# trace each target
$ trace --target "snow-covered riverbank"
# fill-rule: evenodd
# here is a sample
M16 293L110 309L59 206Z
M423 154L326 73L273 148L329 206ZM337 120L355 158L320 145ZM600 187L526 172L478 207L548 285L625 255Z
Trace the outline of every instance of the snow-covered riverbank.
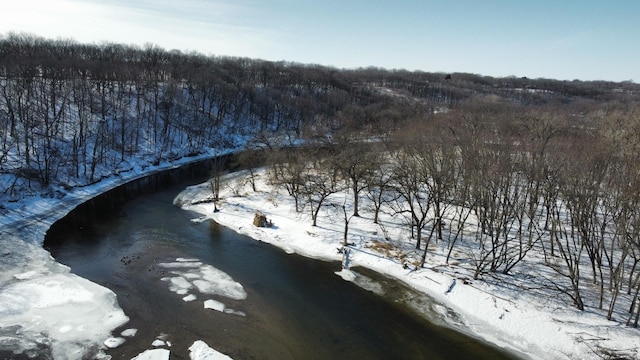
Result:
M352 266L364 266L396 278L430 295L443 305L435 308L445 317L449 308L456 312L461 322L449 324L524 356L536 359L600 359L596 352L605 349L612 349L629 358L637 357L640 344L637 330L606 319L594 311L581 312L567 305L564 299L558 299L552 292L536 291L523 292L519 287L499 281L469 281L469 273L463 266L443 265L443 248L437 245L431 249L426 269L405 268L398 259L399 255L412 253L412 246L402 227L387 217L382 219L383 227L373 224L366 211L362 211L363 217L351 219L349 241L355 244L351 259ZM0 219L0 348L30 355L49 347L55 359L74 359L85 353L103 357L104 341L112 337L111 331L129 320L119 307L113 292L70 273L68 268L56 262L41 245L48 227L81 203L105 191L153 171L160 171L201 159L210 155L174 163L165 163L153 168L136 168L127 174L67 193L61 190L61 198L31 197L27 200L5 204ZM312 227L309 215L294 212L292 200L261 181L258 185L259 193L254 193L240 183L245 179L236 175L223 186L221 212L213 213L213 205L204 203L187 207L205 215L232 229L292 252L315 258L341 260L337 250L341 245L343 222L339 207L326 207L316 227ZM210 188L207 184L187 189L181 196L184 202L193 202L210 195ZM256 228L251 224L256 211L262 211L275 225L271 228ZM396 239L397 249L370 248L375 240ZM347 280L352 273L341 273Z
M99 358L104 356L104 342L112 336L112 330L127 323L129 319L119 306L115 294L110 290L71 273L69 268L57 262L42 246L46 232L53 223L62 218L78 205L98 195L125 183L158 171L163 171L214 156L212 152L193 158L187 158L171 163L165 162L155 166L132 166L132 170L103 180L96 184L67 191L63 189L56 189L57 197L29 196L14 202L4 202L0 212L0 351L43 357L43 353L56 359L77 359L86 356Z
M456 313L461 322L451 322L450 325L502 347L525 358L540 359L599 359L610 350L616 355L632 358L639 356L640 342L639 331L614 321L607 321L605 317L592 310L579 311L568 304L550 289L531 289L525 292L522 286L527 280L514 277L507 281L503 278L472 281L470 270L455 262L445 266L446 246L434 244L430 251L425 268L404 267L400 258L415 256L415 243L411 242L401 222L387 214L382 217L381 226L373 223L368 211L361 211L363 217L353 218L349 224L349 242L354 244L350 255L351 266L363 266L398 279L431 296L440 303L435 310L445 314L449 308ZM344 224L342 208L338 206L326 206L318 220L318 226L313 227L308 212L296 213L292 199L266 183L262 172L257 193L252 192L241 175L229 180L222 190L219 212L214 212L212 203L189 205L211 196L209 184L190 187L175 200L186 208L200 213L236 231L281 248L288 252L321 259L340 260L343 256L336 251L341 247ZM259 228L251 225L256 212L262 212L274 225L269 228ZM375 245L384 243L390 238L396 248L387 248ZM333 198L335 203L344 204L344 198ZM341 276L349 279L351 274L342 272Z

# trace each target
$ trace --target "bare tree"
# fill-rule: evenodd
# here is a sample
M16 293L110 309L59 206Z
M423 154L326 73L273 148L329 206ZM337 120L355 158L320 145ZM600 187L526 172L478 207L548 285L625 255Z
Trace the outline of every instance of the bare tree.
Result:
M339 182L338 175L328 159L319 158L315 156L307 162L307 166L302 176L302 193L311 213L312 221L312 226L317 226L318 215L321 209L328 197L342 190L339 186Z
M303 187L304 183L303 176L305 169L305 161L301 153L302 149L283 148L274 150L270 155L269 163L271 164L270 179L272 184L285 188L288 194L293 197L295 204L296 213L301 211L301 198L303 195Z
M366 181L371 175L372 169L378 159L373 153L375 144L370 143L370 139L365 136L361 137L355 136L357 132L353 125L351 126L345 126L337 133L332 138L332 145L334 149L333 163L344 179L348 181L353 198L353 216L359 217L359 203L360 193L368 186Z
M366 184L366 197L372 202L374 209L374 213L373 222L378 225L380 212L383 205L392 201L393 187L393 174L392 167L387 156L386 152L379 151L374 154L377 158L369 172L369 176L364 179Z
M244 168L248 173L248 177L247 179L253 190L255 193L257 190L256 185L258 178L259 180L258 168L266 163L266 157L265 150L254 148L253 146L249 145L239 153L235 157L235 165Z
M406 216L411 229L412 237L416 238L416 249L420 249L422 244L422 233L425 226L432 220L430 214L433 202L432 195L428 190L427 183L429 180L429 175L427 169L419 151L411 151L411 147L400 151L396 154L393 166L393 180L392 185L394 190L398 195L393 207L395 212Z
M224 155L219 155L212 158L210 184L213 197L214 208L214 212L218 212L217 204L220 199L220 188L222 175L223 175L226 168L226 161L227 157Z

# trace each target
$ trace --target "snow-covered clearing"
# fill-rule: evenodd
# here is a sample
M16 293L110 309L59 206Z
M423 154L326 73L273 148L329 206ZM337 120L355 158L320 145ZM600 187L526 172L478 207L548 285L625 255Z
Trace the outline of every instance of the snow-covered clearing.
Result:
M365 204L361 209L361 217L354 217L349 224L350 265L366 267L398 279L429 295L442 305L435 305L437 313L446 314L450 309L458 315L447 324L528 358L539 359L599 359L610 350L616 355L632 358L640 357L640 338L637 330L615 321L607 321L604 315L592 309L580 311L571 306L567 299L559 297L556 292L536 285L536 275L550 270L539 267L526 268L515 276L488 276L481 280L472 280L473 269L462 261L452 261L448 266L444 262L448 248L443 242L431 244L425 268L414 268L412 260L420 256L403 221L388 214L382 214L380 225L374 224ZM229 178L223 187L218 212L214 212L214 205L210 203L190 204L211 196L209 183L188 188L176 198L175 203L182 204L184 208L198 212L238 232L279 247L288 252L321 259L342 260L342 255L336 251L342 247L344 216L340 206L325 206L318 220L318 226L313 227L309 212L296 213L292 198L265 182L266 174L262 171L259 178L258 191L254 193L243 177L237 174ZM256 212L261 212L273 223L273 227L259 228L251 225ZM356 281L357 273L346 270L336 273L347 281ZM348 204L343 193L330 199L336 204ZM392 247L380 245L392 243Z

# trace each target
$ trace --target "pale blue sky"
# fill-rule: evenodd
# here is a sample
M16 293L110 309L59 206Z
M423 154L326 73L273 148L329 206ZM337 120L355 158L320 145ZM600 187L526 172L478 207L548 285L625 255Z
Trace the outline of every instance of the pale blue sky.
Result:
M104 41L142 45L150 42L166 49L192 50L211 55L243 56L277 61L282 60L347 68L374 66L392 69L422 70L432 72L467 72L493 76L543 77L565 80L587 80L640 81L640 0L275 0L0 0L3 11L0 32L29 32L49 38L73 38L79 41L97 43Z

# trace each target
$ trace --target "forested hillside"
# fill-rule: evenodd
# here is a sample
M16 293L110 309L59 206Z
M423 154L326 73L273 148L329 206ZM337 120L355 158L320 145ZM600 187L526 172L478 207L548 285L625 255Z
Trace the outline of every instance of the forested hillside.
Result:
M631 83L583 82L564 82L544 79L508 78L499 79L469 74L444 74L370 68L347 70L311 65L213 56L164 50L151 45L140 47L115 44L80 44L70 40L49 40L24 34L8 34L0 39L0 189L4 199L14 200L29 192L51 191L51 185L76 186L94 182L105 176L131 168L130 159L146 159L150 163L196 154L212 147L220 148L240 145L245 138L261 133L288 133L298 137L338 130L345 124L375 132L387 132L399 127L409 119L431 119L439 113L471 114L485 124L503 115L543 110L558 117L568 117L581 124L592 120L592 115L610 111L626 112L633 106L639 86Z

